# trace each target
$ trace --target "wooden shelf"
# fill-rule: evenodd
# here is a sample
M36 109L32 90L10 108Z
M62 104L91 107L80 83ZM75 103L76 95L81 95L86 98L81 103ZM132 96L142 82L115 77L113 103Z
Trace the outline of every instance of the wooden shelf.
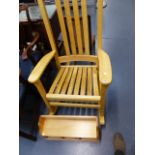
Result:
M60 115L62 116L46 115L42 115L40 118L39 122L39 126L40 134L45 137L50 139L57 140L75 140L94 141L98 141L99 137L99 134L98 121L96 116L76 116L70 115L72 116L68 116Z

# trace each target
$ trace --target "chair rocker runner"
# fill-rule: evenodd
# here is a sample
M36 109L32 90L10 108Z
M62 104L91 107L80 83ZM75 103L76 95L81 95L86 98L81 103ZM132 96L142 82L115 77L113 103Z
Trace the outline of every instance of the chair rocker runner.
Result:
M98 0L97 9L97 55L90 55L90 47L89 30L87 8L87 0L81 0L80 2L77 0L72 0L72 2L69 0L55 0L59 22L63 39L64 47L66 55L59 56L57 47L47 13L45 5L43 0L38 0L38 3L49 40L52 50L52 51L47 54L40 60L31 73L28 79L29 82L34 84L36 87L47 107L50 115L45 115L40 117L39 125L41 134L46 137L64 139L62 138L72 139L76 139L76 138L92 140L98 139L98 125L104 125L105 121L104 117L105 109L105 99L108 86L112 83L112 71L110 59L108 55L102 48L102 30L103 0ZM57 107L66 107L87 108L91 108L98 109L99 115L97 116L60 116L54 115L56 111ZM40 79L45 69L50 62L54 57L58 69L58 73L51 86L50 90L46 92L42 84ZM75 21L75 28L73 28L72 17ZM80 16L82 16L82 22L83 26L81 26L80 21ZM73 66L71 62L82 62L74 65ZM87 62L87 65L81 65L83 62ZM66 25L64 19L64 15L66 19ZM78 135L77 133L75 130L78 130ZM84 36L82 41L82 35Z

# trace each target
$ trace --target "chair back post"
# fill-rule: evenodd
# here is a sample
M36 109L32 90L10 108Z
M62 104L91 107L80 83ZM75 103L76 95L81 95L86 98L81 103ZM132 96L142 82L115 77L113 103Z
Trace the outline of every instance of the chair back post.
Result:
M102 43L102 35L103 23L102 19L103 21L103 0L98 0L97 3L97 50L100 49L104 48L101 46L103 46Z
M38 0L39 7L41 12L42 17L45 27L49 40L52 50L55 50L56 51L55 56L56 63L58 68L60 68L60 64L58 60L58 51L55 41L54 36L50 23L48 16L47 11L45 7L44 1L42 0Z

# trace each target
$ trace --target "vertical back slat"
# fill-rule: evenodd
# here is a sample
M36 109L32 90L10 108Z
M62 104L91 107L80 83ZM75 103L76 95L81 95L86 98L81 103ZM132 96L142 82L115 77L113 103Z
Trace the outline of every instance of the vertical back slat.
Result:
M62 9L61 2L60 0L55 0L55 5L56 3L58 17L61 30L63 38L65 50L66 50L66 55L70 55L69 43L68 40L66 28L64 18Z
M98 49L102 49L102 33L103 25L102 21L103 13L103 0L98 0L97 7L98 8L97 11L97 37L98 35L97 40L97 42L98 46L97 44Z
M73 25L71 17L71 13L70 8L69 0L64 0L64 4L66 16L68 29L70 38L70 42L73 55L74 54L78 53L76 51L75 38L74 34Z
M78 1L79 0L72 0L73 6L74 16L75 22L75 26L77 38L77 42L79 54L83 54L83 47L82 42L81 27L79 14Z
M89 37L89 30L88 21L87 6L86 0L81 0L82 14L83 28L84 34L84 38L85 50L85 54L89 55L90 53Z

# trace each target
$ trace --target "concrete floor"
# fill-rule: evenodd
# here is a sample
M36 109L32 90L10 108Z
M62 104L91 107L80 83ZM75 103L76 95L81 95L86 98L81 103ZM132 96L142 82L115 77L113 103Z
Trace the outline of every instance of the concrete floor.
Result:
M81 142L51 141L46 140L39 136L37 142L33 142L29 140L20 137L20 155L112 155L114 154L112 141L114 133L118 132L122 133L126 142L127 155L134 155L135 153L135 104L135 97L134 78L135 74L134 65L134 51L135 53L134 44L134 0L117 0L113 1L111 0L107 0L107 7L104 13L104 35L103 39L104 45L104 50L108 52L111 58L113 69L113 82L109 89L107 97L106 123L106 126L102 128L102 138L100 143Z

